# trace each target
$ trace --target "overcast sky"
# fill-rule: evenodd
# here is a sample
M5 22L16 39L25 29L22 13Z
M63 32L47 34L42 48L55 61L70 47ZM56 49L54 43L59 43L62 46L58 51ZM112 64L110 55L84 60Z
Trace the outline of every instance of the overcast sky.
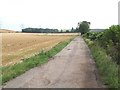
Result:
M4 28L16 30L16 31L21 29L21 25L23 27L34 27L51 28L66 29L70 29L73 27L75 28L77 25L77 23L84 20L92 22L91 23L91 28L107 28L112 25L114 24L118 24L118 1L120 0L0 0L0 28Z

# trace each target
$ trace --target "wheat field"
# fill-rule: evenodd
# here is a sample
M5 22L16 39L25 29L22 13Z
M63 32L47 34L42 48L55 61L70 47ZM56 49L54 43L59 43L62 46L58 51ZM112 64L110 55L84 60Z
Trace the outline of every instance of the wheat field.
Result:
M3 33L2 36L2 65L5 66L12 65L16 63L22 62L25 58L28 58L34 55L39 53L43 50L45 51L49 50L53 47L60 42L70 39L76 36L78 34L46 34L30 33Z

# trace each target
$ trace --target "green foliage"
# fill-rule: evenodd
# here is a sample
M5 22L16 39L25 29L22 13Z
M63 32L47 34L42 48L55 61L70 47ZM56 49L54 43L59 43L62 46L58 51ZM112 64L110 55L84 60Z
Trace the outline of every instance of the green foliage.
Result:
M72 27L71 31L69 32L73 33L77 32L75 31L77 30Z
M88 45L89 46L95 45L94 44L94 42L89 39L86 38L84 39L85 41Z
M102 35L103 37L103 32L88 32L82 36L88 38L91 40L96 40L101 39Z
M118 25L114 25L112 26L108 29L103 32L89 32L84 35L84 37L85 37L93 41L95 41L99 43L99 45L105 49L108 55L110 55L113 59L115 61L119 64L120 64L120 26Z
M80 33L81 31L81 34L84 34L89 31L90 23L91 22L84 21L80 23L78 23L78 29Z
M45 28L47 29L39 28L26 28L21 30L23 31L21 32L30 33L57 33L58 31L58 29L53 29Z
M102 80L104 83L106 85L110 88L116 88L120 87L118 81L118 65L109 58L106 53L102 48L97 45L93 45L91 48L91 51L94 58L96 62L98 68L100 72L101 77L102 75Z
M52 57L62 50L72 39L71 40L65 41L58 44L50 50L46 52L42 51L41 52L41 53L25 60L21 63L16 64L12 66L9 66L0 68L1 71L2 69L2 77L1 76L0 79L2 78L2 81L1 84L3 84L8 81L18 76L19 75L23 74L24 73L30 69L35 67L38 66L39 66L49 61L47 60Z
M66 33L69 33L71 31L67 30L66 29Z
M119 80L119 76L118 71L119 73L120 57L120 26L118 25L114 25L112 26L108 29L102 32L89 32L83 35L84 38L89 47L90 47L93 57L95 60L99 70L102 77L102 79L105 85L108 85L108 87L113 88L120 88Z
M111 26L108 30L105 31L103 36L101 40L99 40L101 46L105 48L106 49L108 54L115 60L116 60L116 62L120 64L120 26L118 25L116 26L115 25ZM105 44L102 44L103 43Z

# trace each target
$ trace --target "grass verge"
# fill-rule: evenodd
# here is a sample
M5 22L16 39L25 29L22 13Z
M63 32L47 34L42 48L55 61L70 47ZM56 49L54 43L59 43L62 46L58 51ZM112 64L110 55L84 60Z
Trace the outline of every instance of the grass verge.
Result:
M2 79L2 82L0 83L1 85L10 80L24 73L32 68L37 67L35 66L39 66L49 61L47 60L52 57L62 50L63 48L69 44L71 40L75 38L73 38L69 40L62 42L61 42L54 47L50 50L46 52L43 51L37 55L34 56L30 58L26 59L21 63L16 64L12 66L9 66L0 68L2 71L2 77L1 75L0 79Z
M102 48L96 43L87 39L84 39L88 45L91 51L93 57L95 61L99 71L102 81L105 85L107 85L108 88L117 88L115 89L120 88L119 81L118 83L119 79L118 73L119 65L118 66L115 62L114 63L112 59L111 61L111 58L107 55L105 50Z

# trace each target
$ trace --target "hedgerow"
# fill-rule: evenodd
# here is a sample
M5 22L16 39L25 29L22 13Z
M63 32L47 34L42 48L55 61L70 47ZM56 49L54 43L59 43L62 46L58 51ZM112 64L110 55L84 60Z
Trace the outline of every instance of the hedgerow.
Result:
M105 49L108 55L116 62L118 63L116 64L120 64L120 25L114 25L112 26L108 29L104 30L106 31L100 32L89 32L84 35L84 37L85 37L91 40L91 41L95 41L95 42L99 43L100 46Z

